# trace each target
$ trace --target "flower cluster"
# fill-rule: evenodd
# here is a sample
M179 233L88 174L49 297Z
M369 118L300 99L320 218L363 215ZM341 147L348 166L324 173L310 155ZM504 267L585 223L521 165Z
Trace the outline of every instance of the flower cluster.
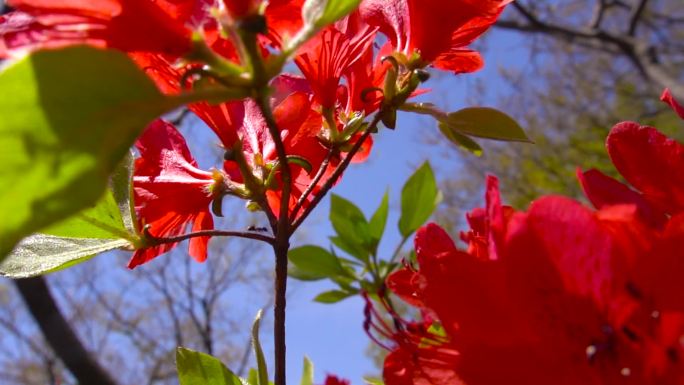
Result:
M373 144L365 117L383 109L382 122L393 129L397 110L427 77L422 68L429 66L458 73L475 71L483 65L480 56L466 47L492 24L509 0L420 1L415 0L363 1L358 9L332 25L311 27L304 0L64 0L60 1L8 0L14 11L0 18L0 58L17 57L31 51L80 44L120 50L128 54L155 82L163 93L171 95L218 85L235 91L236 100L218 103L196 102L188 108L214 131L226 155L223 167L212 172L200 170L190 154L182 135L169 123L159 120L151 124L137 143L140 155L135 168L135 203L140 225L145 228L149 247L136 253L128 266L135 267L170 249L174 243L159 245L153 239L181 235L191 223L193 231L213 229L213 219L208 207L213 204L215 214L220 215L220 200L227 194L247 200L249 208L266 211L274 221L282 214L280 207L287 204L290 220L294 222L348 154L351 161L364 161ZM200 261L206 258L208 236L191 241L191 255ZM301 74L280 74L286 60L292 57ZM290 169L288 202L283 202L283 167ZM440 9L445 18L434 24L432 10ZM289 163L283 166L278 146L282 143ZM383 47L376 48L378 41L387 41ZM278 141L270 127L277 127Z
M562 196L545 196L532 203L526 212L502 206L496 178L487 178L486 206L472 211L467 217L471 230L460 234L468 249L459 249L443 229L432 223L419 230L414 241L419 267L408 265L388 277L387 286L398 296L422 311L424 321L412 324L395 316L395 327L385 327L382 334L395 342L384 364L384 377L387 385L430 384L681 384L684 380L684 282L684 150L684 146L652 128L628 121L615 126L607 139L607 149L614 164L629 186L594 170L577 173L593 210ZM682 109L666 90L662 99L681 115Z

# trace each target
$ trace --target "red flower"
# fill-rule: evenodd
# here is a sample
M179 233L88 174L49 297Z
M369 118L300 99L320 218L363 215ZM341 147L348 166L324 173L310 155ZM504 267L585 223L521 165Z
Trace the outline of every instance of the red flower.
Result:
M673 110L683 119L684 119L684 107L681 106L674 98L669 89L665 89L662 94L661 97L661 101L662 101L670 105Z
M381 297L381 303L388 312L393 322L391 327L379 314L368 296L364 295L366 302L364 327L369 337L379 345L390 351L385 360L383 371L383 376L387 384L397 385L461 384L455 371L458 354L449 338L437 332L435 326L439 325L426 311L423 315L424 320L420 322L409 322L400 317L393 309L386 300ZM387 347L382 341L390 340L392 345ZM410 275L417 275L414 271L408 270ZM398 288L402 285L393 285ZM413 286L414 282L408 285Z
M239 19L248 16L256 14L260 5L261 5L261 0L221 0L231 16L235 19Z
M654 128L640 125L632 122L625 122L617 125L612 129L606 144L611 158L616 168L631 185L642 193L644 197L652 206L661 211L672 214L684 211L684 146L672 139L668 138Z
M366 28L351 37L347 36L331 25L311 41L308 44L295 61L308 81L313 92L316 102L326 109L335 110L338 98L338 88L341 78L355 62L368 52L372 52L372 45L375 35L373 30Z
M192 231L209 230L213 229L213 218L208 208L212 198L212 187L214 183L211 173L199 169L189 150L183 137L172 125L158 119L149 126L136 143L141 157L136 159L134 177L134 199L140 226L149 226L149 233L155 237L173 237L185 233L188 224L192 224ZM172 249L177 243L169 243L136 251L127 267L132 268L149 261L159 255ZM207 245L210 237L197 237L189 241L189 254L200 263L207 258Z
M348 380L336 377L338 376L328 374L326 377L324 385L350 385L350 384L349 380Z
M381 32L387 35L396 50L409 56L416 51L420 52L421 60L426 64L432 64L441 69L457 72L472 72L482 67L482 60L478 53L464 48L492 25L509 0L467 0L463 1L443 0L365 0L361 3L360 12L368 24L379 27ZM443 16L435 20L435 12Z
M159 0L69 0L54 1L36 0L8 0L8 5L18 10L0 17L0 57L15 56L23 52L47 48L56 48L68 45L85 44L119 49L125 51L143 51L163 53L180 56L188 52L191 47L190 30L184 25L190 21L196 8L205 3L203 0L183 0L179 1Z
M427 366L417 364L419 356L446 348L459 352L453 359L424 361L455 377L444 383L489 384L507 383L536 384L680 384L684 379L684 368L678 358L684 351L680 341L684 333L684 299L681 295L684 272L684 215L672 217L662 236L644 226L634 205L605 206L596 213L567 198L546 196L533 203L528 211L505 215L499 200L495 180L489 178L486 210L479 211L475 228L465 237L475 255L459 250L444 231L435 225L428 225L417 232L415 242L419 271L407 267L391 275L386 284L409 303L437 317L451 342L440 344L407 344L394 337L398 347L385 361L385 380L388 385L432 383L420 371ZM481 241L473 248L474 238Z
M655 229L662 229L667 221L666 213L672 215L684 211L684 177L682 173L684 169L684 146L672 139L668 138L656 129L631 122L624 122L614 126L606 141L607 149L616 168L629 183L639 191L635 191L628 186L596 170L582 172L578 169L578 176L585 194L594 206L599 209L607 206L619 204L631 204L635 205L642 219ZM681 116L681 108L666 88L661 98Z

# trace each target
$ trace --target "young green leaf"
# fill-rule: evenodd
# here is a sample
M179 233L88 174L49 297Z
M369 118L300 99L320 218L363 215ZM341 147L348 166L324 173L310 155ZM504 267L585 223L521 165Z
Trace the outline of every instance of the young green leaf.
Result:
M301 380L300 385L315 385L313 384L314 378L314 368L313 364L309 358L305 356L304 358L303 367L302 377Z
M362 246L348 243L347 241L338 236L328 237L334 245L351 256L363 262L367 262L369 255L369 251Z
M106 192L104 197L93 206L42 230L41 233L60 237L106 239L120 238L129 239L136 238L135 219L131 216L135 214L131 199L132 185L133 158L130 152L117 167L110 178L109 188Z
M259 310L256 316L252 326L251 336L252 346L253 347L257 364L257 370L258 378L257 385L269 385L268 376L268 372L265 357L259 339L259 328L261 319L263 314L263 310Z
M401 211L399 223L399 229L402 236L407 237L419 228L432 214L441 200L441 194L438 188L434 174L429 163L425 162L407 181L402 189L401 202Z
M331 24L347 15L356 9L362 1L360 0L306 0L302 9L302 16L305 23L310 28L319 29Z
M382 379L378 378L368 377L364 377L363 379L366 384L371 385L384 385L384 383Z
M341 239L347 244L353 247L362 249L369 250L371 245L371 236L368 222L363 213L358 207L348 200L334 194L331 195L330 218L333 227Z
M149 122L164 112L177 106L182 101L166 97L159 92L153 82L122 52L77 46L58 50L39 51L7 67L0 75L0 164L0 185L13 187L0 190L0 212L4 213L0 225L0 260L7 255L21 238L94 204L104 193L108 178L116 166L127 153L136 138Z
M338 275L344 273L341 263L336 257L326 250L320 247L311 245L308 245L292 249L288 252L288 258L293 266L289 272L291 277L306 280L318 280ZM298 277L297 273L300 273Z
M483 152L482 148L479 144L469 137L465 135L459 133L451 129L447 124L440 122L438 125L441 133L448 139L453 143L465 150L470 152L476 156L482 156Z
M180 385L245 385L245 382L232 372L219 360L213 356L181 347L176 349L176 362L179 380Z
M338 290L332 290L321 293L314 298L314 301L319 303L332 304L339 302L356 294L356 293Z
M389 193L386 191L381 202L379 206L371 218L369 222L369 232L374 244L374 248L377 248L378 243L381 239L384 232L387 220L389 211Z
M447 118L444 122L450 131L466 135L498 140L505 141L531 142L520 125L512 118L506 114L494 108L482 107L472 107L453 112L448 114Z

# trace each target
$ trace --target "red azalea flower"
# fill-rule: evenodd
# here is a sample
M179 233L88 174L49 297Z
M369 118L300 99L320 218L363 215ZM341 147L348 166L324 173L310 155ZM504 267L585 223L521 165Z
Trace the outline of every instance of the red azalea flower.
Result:
M324 385L350 385L350 384L349 380L343 379L338 377L334 375L328 374L326 377Z
M513 208L509 206L502 206L499 194L498 180L495 176L488 175L486 181L485 208L477 208L465 215L471 229L467 232L461 232L461 239L468 244L468 253L484 259L498 259L497 247L503 242L503 236L505 235L507 225L514 212Z
M302 12L302 8L305 0L269 0L265 13L266 20L270 38L275 46L280 47L283 41L285 41L296 35L297 32L303 27Z
M684 146L676 141L668 138L654 128L640 125L632 122L624 122L614 126L607 139L606 145L612 161L616 168L629 183L642 193L645 199L657 210L671 214L684 212Z
M192 224L192 231L209 230L213 229L213 218L208 208L212 200L212 187L214 183L212 173L199 169L189 150L183 137L172 125L158 119L149 126L136 143L141 156L135 161L134 184L134 199L140 226L149 226L149 233L155 237L173 237L185 233L188 224ZM133 268L150 260L174 247L177 243L169 243L136 251L127 267ZM209 237L199 237L189 240L189 254L199 262L206 260Z
M364 294L366 304L364 312L366 317L364 324L365 331L370 338L380 346L390 351L385 360L383 371L383 377L387 384L398 385L461 384L455 371L458 354L448 337L436 333L430 330L437 324L427 312L423 314L424 320L420 322L409 322L400 317L386 301L381 297L382 304L391 317L392 326L378 313L369 297ZM391 345L387 347L383 341L388 341ZM409 272L416 275L414 271Z
M443 0L364 0L360 7L360 13L368 24L379 27L381 32L387 35L396 50L409 56L415 51L420 52L422 61L427 64L432 63L439 68L456 72L471 72L481 68L482 61L478 53L464 48L493 24L509 0L467 0L463 1ZM436 9L443 17L435 20L434 13Z
M539 384L679 384L684 378L684 368L678 358L683 350L681 339L684 335L684 300L681 296L684 254L684 216L673 217L662 237L645 227L633 205L609 206L594 212L569 199L558 197L544 197L532 204L527 212L514 213L498 231L492 224L502 212L495 184L490 177L487 193L488 206L477 226L471 233L485 239L484 247L471 248L477 256L458 250L446 233L434 224L417 231L415 243L419 270L407 267L391 275L386 284L401 298L438 318L451 342L447 345L459 353L453 360L431 360L440 363L441 373L454 373L453 379L445 383L487 384L510 383ZM385 363L385 380L388 385L430 383L420 374L415 346L389 355ZM498 259L483 258L482 251L491 249L492 242Z
M261 0L221 0L231 16L235 19L240 19L246 16L254 15L258 10L261 4Z
M665 89L662 94L661 97L661 101L662 101L670 105L673 110L683 119L684 119L684 107L679 104L674 98L669 89Z
M189 22L196 8L204 4L205 0L184 0L180 1L158 0L68 0L55 1L35 0L10 0L6 3L17 10L0 17L0 57L16 56L23 52L47 48L56 48L68 45L83 44L114 48L126 51L146 51L181 56L191 49L191 31L184 25Z
M636 206L641 218L654 228L662 229L667 220L666 213L671 215L681 212L684 208L684 179L682 172L684 168L684 146L672 139L668 138L656 129L631 122L623 122L613 127L606 141L606 146L616 168L631 185L641 192L635 191L628 186L596 170L582 172L578 169L578 176L586 196L596 208L619 204L632 204ZM674 111L684 118L681 107L666 88L660 99L672 107Z
M338 97L338 89L341 78L355 62L368 52L372 52L372 45L375 34L373 30L367 27L353 36L348 36L332 26L326 29L309 42L295 61L308 81L313 92L316 102L326 109L335 110Z

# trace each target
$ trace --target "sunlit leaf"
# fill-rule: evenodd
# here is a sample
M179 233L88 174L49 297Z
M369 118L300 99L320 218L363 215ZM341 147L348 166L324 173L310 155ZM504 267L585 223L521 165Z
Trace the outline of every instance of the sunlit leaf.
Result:
M245 385L245 382L232 372L219 360L213 356L181 347L176 349L176 362L179 380L180 385Z
M124 53L85 47L72 47L64 49L37 52L5 68L0 77L0 185L11 187L0 190L0 212L4 213L0 225L0 258L8 254L19 239L94 204L104 193L108 178L116 166L126 154L136 138L149 122L162 113L178 105L180 101L163 96L149 78Z
M450 129L447 125L443 123L439 123L439 128L443 135L453 143L479 157L483 155L483 150L481 146L471 138L467 136Z
M472 107L453 112L448 114L445 123L447 128L460 134L504 141L509 141L530 142L522 127L512 118L506 114L496 109L487 107Z
M384 232L388 216L389 210L389 193L386 191L380 204L371 218L369 222L369 232L373 242L373 246L376 250L378 244L381 239Z
M251 339L252 347L254 351L257 364L257 385L269 385L268 376L268 372L265 357L260 343L259 336L259 332L260 322L263 314L263 310L259 310L255 319L252 326L251 335Z
M361 0L306 0L302 9L302 14L305 24L314 26L317 29L324 27L346 16L357 8L361 2Z
M314 382L314 367L312 362L311 361L308 357L304 357L302 377L301 380L300 385L314 385L313 380Z
M109 239L67 238L41 234L36 234L22 240L15 249L0 265L0 275L15 278L24 278L48 273L68 267L87 260L97 254L131 245L129 241L122 239Z
M321 293L314 298L314 301L319 303L332 304L339 302L356 294L356 293L338 290L332 290Z
M130 194L132 186L132 156L127 156L116 169L110 181L110 186L105 195L96 205L81 212L44 230L47 234L35 234L22 240L4 261L0 263L0 274L15 278L35 276L63 269L85 261L96 254L123 247L131 247L137 240L133 223Z
M354 203L337 195L332 194L330 204L330 220L338 236L347 244L353 247L363 249L370 251L372 241L368 222L363 213Z
M336 257L326 250L320 247L311 245L307 245L290 250L287 257L293 266L289 272L291 277L306 280L315 280L322 279L338 275L344 273L341 263ZM298 277L297 272L300 273Z
M407 237L415 231L428 220L436 208L442 197L437 185L436 179L429 163L425 162L407 181L402 189L401 202L401 211L399 223L399 229L403 237Z

